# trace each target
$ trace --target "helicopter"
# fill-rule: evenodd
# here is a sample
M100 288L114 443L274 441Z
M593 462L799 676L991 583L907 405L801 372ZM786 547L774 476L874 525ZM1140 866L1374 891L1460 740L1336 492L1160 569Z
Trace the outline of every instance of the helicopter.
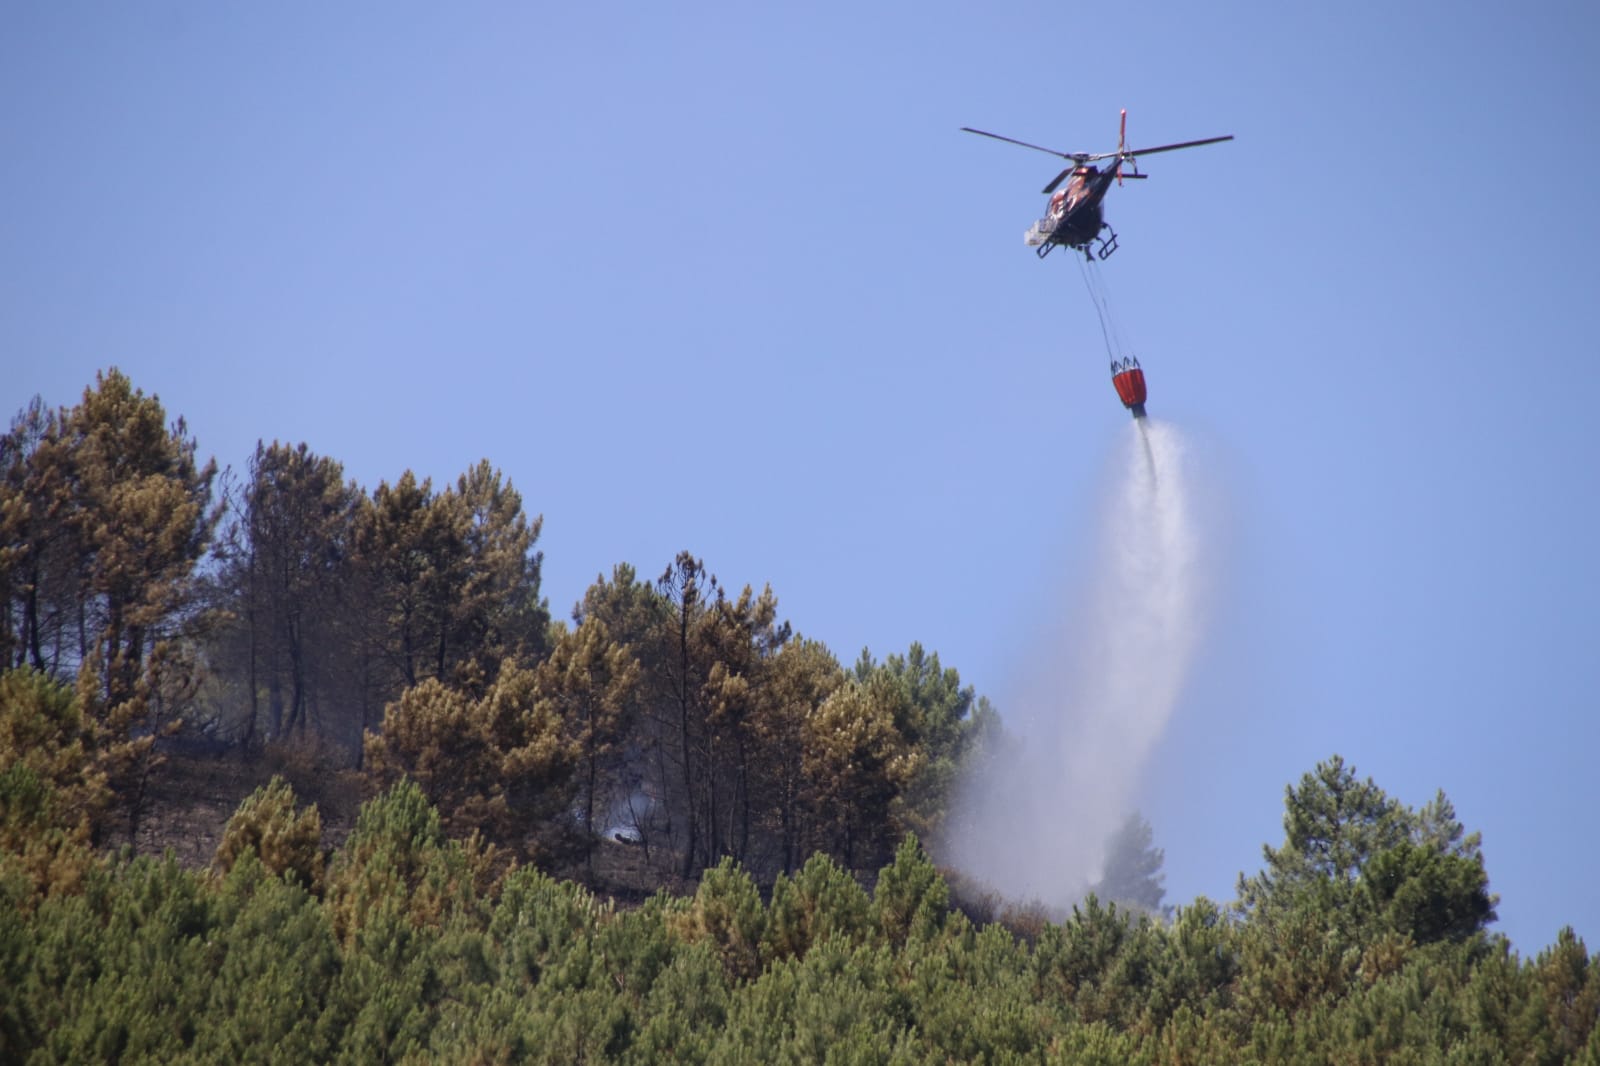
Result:
M1149 176L1138 171L1136 156L1224 142L1234 138L1228 135L1140 149L1126 149L1126 109L1122 109L1118 149L1103 153L1063 152L977 129L962 126L962 130L1058 156L1071 163L1041 190L1050 198L1045 216L1034 223L1025 234L1025 243L1042 259L1057 245L1080 249L1087 258L1107 259L1117 248L1117 234L1103 218L1102 202L1114 180L1119 186L1124 179L1143 179ZM1105 160L1116 160L1104 170L1096 165Z

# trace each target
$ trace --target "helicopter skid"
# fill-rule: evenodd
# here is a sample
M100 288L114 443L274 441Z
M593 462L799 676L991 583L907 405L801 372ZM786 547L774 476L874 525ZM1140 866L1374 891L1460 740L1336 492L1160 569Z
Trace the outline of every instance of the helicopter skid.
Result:
M1099 259L1104 261L1117 250L1117 235L1107 223L1103 228L1109 236L1102 236L1098 238L1099 243L1094 252ZM1088 249L1086 244L1084 253L1088 254Z

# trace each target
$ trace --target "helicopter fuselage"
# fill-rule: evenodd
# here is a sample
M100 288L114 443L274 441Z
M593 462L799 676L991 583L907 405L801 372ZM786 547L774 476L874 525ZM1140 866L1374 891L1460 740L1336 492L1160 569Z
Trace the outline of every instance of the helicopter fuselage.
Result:
M1070 164L1041 190L1051 198L1045 217L1038 220L1025 234L1025 241L1042 258L1053 248L1060 244L1081 250L1088 256L1104 259L1116 249L1116 235L1105 222L1100 205L1113 180L1144 178L1135 161L1138 157L1233 140L1232 134L1144 148L1126 147L1126 111L1122 111L1117 150L1103 153L1064 152L967 126L961 130L1066 159ZM1115 161L1102 171L1094 163L1104 160ZM1091 251L1090 245L1098 239L1098 245Z
M1044 256L1052 246L1059 245L1084 249L1107 227L1104 220L1102 202L1119 169L1116 165L1102 172L1093 166L1082 166L1075 171L1068 182L1050 196L1045 216L1034 223L1025 234L1025 242Z

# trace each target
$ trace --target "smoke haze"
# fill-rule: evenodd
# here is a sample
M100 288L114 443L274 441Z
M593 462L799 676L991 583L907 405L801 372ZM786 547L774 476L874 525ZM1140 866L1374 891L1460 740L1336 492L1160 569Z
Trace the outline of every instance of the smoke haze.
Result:
M1105 842L1127 814L1144 762L1166 727L1193 660L1201 628L1200 543L1185 492L1185 447L1173 427L1143 418L1135 421L1111 459L1110 490L1099 508L1094 563L1084 587L1066 601L1064 633L1035 657L1018 707L1001 707L1007 735L964 782L947 844L955 866L1009 899L1065 908L1100 877Z

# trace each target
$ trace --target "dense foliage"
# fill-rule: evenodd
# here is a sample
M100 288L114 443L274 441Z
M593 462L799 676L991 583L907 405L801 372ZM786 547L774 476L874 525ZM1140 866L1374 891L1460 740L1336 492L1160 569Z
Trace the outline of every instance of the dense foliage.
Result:
M911 836L867 888L832 860L818 854L764 892L729 859L706 871L691 896L661 895L625 910L526 865L499 876L481 848L451 838L416 784L406 781L366 803L352 836L327 856L313 846L318 820L277 783L242 804L210 871L185 870L169 859L83 856L72 881L41 889L25 856L8 848L0 865L0 1058L9 1061L370 1061L1040 1063L1600 1062L1600 964L1569 931L1531 961L1517 958L1504 941L1456 919L1484 902L1481 881L1441 879L1417 853L1451 853L1402 840L1368 857L1349 882L1368 902L1339 901L1335 872L1308 872L1292 885L1280 880L1232 911L1200 898L1163 921L1089 898L1069 916L1020 938L1003 923L976 924L952 905L949 887ZM1324 799L1325 763L1296 790L1300 799ZM1298 851L1314 867L1317 847Z
M485 461L440 490L409 472L369 493L304 446L259 445L242 483L221 479L159 405L111 370L71 409L26 408L0 442L0 1061L410 1061L1238 1063L1600 1063L1600 965L1569 930L1530 960L1488 931L1496 908L1479 848L1443 794L1415 810L1334 756L1286 789L1285 836L1229 902L1162 908L1161 850L1136 814L1113 837L1097 892L1063 915L953 887L920 847L947 823L957 775L1000 731L997 713L923 647L850 666L779 619L772 589L730 592L689 552L650 582L624 564L594 583L563 625L539 596L538 528L509 482ZM119 824L135 830L164 745L186 737L248 760L288 749L360 768L372 792L347 839L330 848L321 814L278 779L241 803L205 869L105 847ZM600 848L638 854L668 891L626 908L550 870L589 877Z

